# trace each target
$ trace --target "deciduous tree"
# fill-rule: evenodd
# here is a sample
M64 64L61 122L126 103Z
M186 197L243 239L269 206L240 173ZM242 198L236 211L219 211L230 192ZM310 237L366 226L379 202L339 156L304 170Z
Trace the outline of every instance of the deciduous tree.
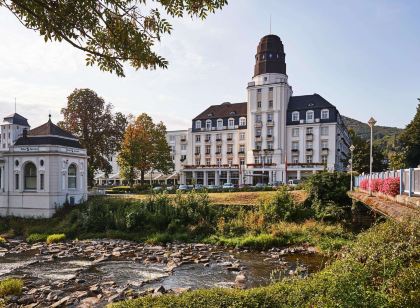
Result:
M131 186L138 172L140 173L141 183L144 184L144 177L146 172L154 170L167 174L173 169L173 163L170 154L170 149L166 139L166 126L161 122L155 125L151 117L143 113L128 125L124 135L124 139L122 145L118 158L118 163L121 169L123 177L129 180Z
M98 65L101 70L105 71L114 72L119 76L124 76L123 64L128 63L135 69L145 69L166 68L169 62L153 50L154 44L160 40L164 34L171 34L172 26L164 16L172 18L181 18L185 15L192 17L206 18L209 13L213 13L227 4L227 0L154 0L74 0L70 1L58 0L0 0L0 7L6 7L25 27L39 32L45 41L64 41L85 53L87 65Z
M112 105L107 103L92 90L88 89L76 89L68 96L67 108L62 108L61 112L65 119L58 125L77 136L81 144L87 150L88 160L88 179L89 185L93 185L94 173L99 170L103 171L107 174L111 172L111 166L108 159L120 149L120 145L127 123L127 118L121 113L112 114Z
M417 167L420 163L420 103L417 107L417 111L415 116L411 122L407 126L401 135L400 138L401 143L403 144L406 150L406 155L405 157L406 165L410 167Z

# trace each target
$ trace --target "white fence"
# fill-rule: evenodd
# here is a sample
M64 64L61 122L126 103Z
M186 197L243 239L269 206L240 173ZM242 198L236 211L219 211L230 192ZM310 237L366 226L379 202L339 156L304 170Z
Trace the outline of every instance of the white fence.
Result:
M372 173L372 179L400 178L400 194L406 193L410 196L416 195L420 195L420 168L411 168L407 169L403 169L391 171L378 172ZM361 181L365 179L369 180L369 174L362 174L354 178L354 186L359 187Z

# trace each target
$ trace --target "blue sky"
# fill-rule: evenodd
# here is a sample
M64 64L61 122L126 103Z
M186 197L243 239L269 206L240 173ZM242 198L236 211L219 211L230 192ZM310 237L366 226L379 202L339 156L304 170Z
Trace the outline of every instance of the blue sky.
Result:
M268 33L270 14L272 19L272 33L279 35L284 43L289 81L296 95L318 93L335 105L342 114L365 122L373 115L380 125L404 127L413 118L420 95L420 1L354 0L350 1L340 0L299 1L279 0L230 0L229 5L204 21L187 19L173 21L174 32L156 46L157 50L170 61L168 70L146 71L137 71L127 68L127 78L120 78L92 67L85 67L84 54L63 43L45 43L37 33L26 29L4 8L0 8L0 115L3 116L14 111L14 98L17 97L17 111L28 118L33 127L46 121L50 111L55 121L61 120L60 109L66 105L66 98L74 88L91 88L121 112L137 114L147 112L156 120L163 120L169 129L185 129L190 126L191 119L210 105L226 101L241 102L246 100L246 86L252 77L255 51L260 38Z

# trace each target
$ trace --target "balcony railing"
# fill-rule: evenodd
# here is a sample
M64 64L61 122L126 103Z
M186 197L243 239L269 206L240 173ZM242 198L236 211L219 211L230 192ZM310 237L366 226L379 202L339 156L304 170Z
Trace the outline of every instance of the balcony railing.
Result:
M262 126L262 122L260 121L256 121L255 124L256 129L257 128L261 128Z
M207 143L211 142L211 139L205 139L206 144Z
M273 126L274 125L274 121L272 120L267 120L267 126Z
M297 148L292 148L291 151L294 152L299 152L299 149Z
M313 148L306 148L307 153L308 152L312 152L313 150Z
M222 142L222 139L220 138L216 138L216 142Z
M194 155L199 156L200 154L200 152L195 152Z

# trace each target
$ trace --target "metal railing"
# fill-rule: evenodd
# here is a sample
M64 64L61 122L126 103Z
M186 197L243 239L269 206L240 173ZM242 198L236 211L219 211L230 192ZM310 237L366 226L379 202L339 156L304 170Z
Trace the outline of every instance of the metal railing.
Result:
M372 173L372 179L380 179L395 178L399 178L400 182L400 194L409 194L407 196L420 195L420 168L411 168L407 169L403 169L390 171L376 172ZM369 174L362 174L354 177L354 186L359 188L361 180L369 180Z

